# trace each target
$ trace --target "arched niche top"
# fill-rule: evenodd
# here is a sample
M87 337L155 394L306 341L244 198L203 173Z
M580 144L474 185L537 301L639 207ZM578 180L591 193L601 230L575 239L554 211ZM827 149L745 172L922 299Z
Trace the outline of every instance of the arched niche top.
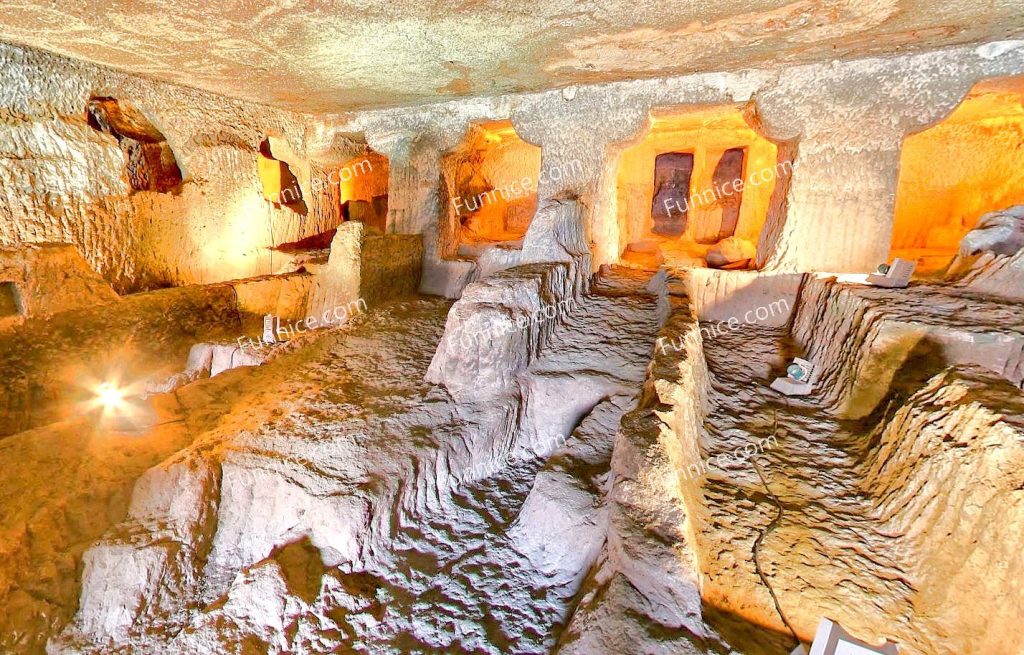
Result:
M810 69L806 67L783 71L776 80L757 90L752 97L765 135L776 140L812 139L830 141L852 147L895 147L902 136L931 124L952 111L973 84L970 79L946 77L933 70L915 71L886 62L880 62L872 66Z
M733 103L706 103L665 105L653 107L647 111L644 119L628 139L614 143L609 147L619 150L638 145L650 137L653 132L673 130L698 130L702 128L733 127L744 125L761 137L778 144L787 140L775 138L764 123L754 101Z
M162 132L139 110L131 104L112 97L93 96L88 102L86 109L87 124L94 129L114 137L125 156L127 178L132 191L149 191L163 193L179 191L183 180L183 175L174 153Z
M907 133L907 136L923 132L937 125L951 121L956 122L966 122L989 115L997 115L1015 107L1019 108L1021 102L1024 97L1024 75L987 78L978 80L957 96L956 102L942 104L942 113L928 122L924 123Z

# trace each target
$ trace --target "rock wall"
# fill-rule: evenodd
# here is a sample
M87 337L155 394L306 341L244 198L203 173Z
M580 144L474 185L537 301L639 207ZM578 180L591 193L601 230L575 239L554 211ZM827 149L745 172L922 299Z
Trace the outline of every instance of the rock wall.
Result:
M0 245L48 242L70 243L118 291L247 277L274 272L270 246L324 232L338 225L340 208L329 181L331 172L370 147L388 157L388 230L396 234L423 234L426 269L422 290L456 296L471 278L473 263L453 260L443 226L442 161L475 123L509 120L523 140L542 149L537 206L569 193L588 209L586 233L597 266L617 261L626 238L613 200L617 169L613 153L643 133L654 109L700 104L755 105L761 133L780 143L793 144L793 172L765 226L757 261L766 268L786 271L871 269L888 255L902 138L944 117L981 78L1024 74L1024 49L1008 47L962 47L914 55L699 75L506 96L312 118L160 84L9 44L0 48L1 107L8 109L0 133L4 183ZM164 139L184 178L180 186L169 191L133 190L125 154L114 136L91 126L85 111L91 98L113 98L140 111ZM299 183L308 212L303 214L263 198L257 172L258 146L270 136L275 158L287 163ZM844 244L832 250L822 243Z
M708 407L710 380L703 354L699 326L681 294L670 297L671 314L660 333L658 345L639 406L624 417L616 435L607 497L607 534L603 551L580 591L580 602L560 639L557 653L578 654L636 652L695 653L730 652L720 635L708 624L702 601L702 549L699 526L708 520L699 477L685 475L689 466L701 463L705 439L702 426Z
M838 283L833 277L817 277L804 285L793 326L793 337L816 368L816 385L828 406L840 417L860 419L872 413L889 393L915 389L929 377L952 364L981 366L1020 387L1024 377L1024 314L1018 306L962 296L944 286L914 285L908 290L890 290Z
M914 646L922 652L961 653L1011 652L1006 637L1018 629L1021 613L1021 577L1024 561L1016 545L1024 536L1024 501L1020 489L1024 481L1021 466L1024 461L1024 402L1019 390L981 369L967 367L946 371L932 379L871 436L874 445L862 464L861 491L872 499L884 534L898 536L912 566L909 577L919 637ZM965 590L970 590L969 611L959 606Z
M272 273L270 246L334 228L339 220L336 206L310 203L312 210L304 216L286 207L277 207L263 197L257 171L258 146L269 134L290 145L286 156L307 200L313 196L314 166L303 155L304 116L146 80L21 47L0 44L0 179L0 246L47 242L72 243L86 261L120 292L191 283L206 283ZM128 158L113 135L90 125L86 109L93 97L112 98L139 111L165 139L185 180L179 187L164 192L133 189L129 179Z
M442 202L438 188L440 156L455 146L472 122L510 119L521 138L543 149L538 206L560 194L571 192L588 208L587 233L596 266L617 261L622 241L615 206L608 200L615 187L616 168L608 153L642 134L653 109L691 105L754 103L763 134L777 142L793 143L793 170L778 215L768 215L758 261L768 268L788 272L873 270L889 253L902 138L937 121L950 112L981 78L1024 74L1024 49L1010 45L954 48L920 54L690 76L573 88L571 93L559 91L475 99L415 107L335 115L318 119L310 134L311 142L327 141L339 134L362 133L374 148L390 156L392 229L398 233L425 233L427 266L459 266L440 263L438 226Z
M491 399L509 392L519 375L540 353L550 332L560 318L573 308L578 297L589 289L590 258L583 240L584 210L575 200L551 201L539 214L526 235L521 256L522 265L507 269L468 286L450 312L443 337L432 360L427 376L427 381L442 385L459 401Z

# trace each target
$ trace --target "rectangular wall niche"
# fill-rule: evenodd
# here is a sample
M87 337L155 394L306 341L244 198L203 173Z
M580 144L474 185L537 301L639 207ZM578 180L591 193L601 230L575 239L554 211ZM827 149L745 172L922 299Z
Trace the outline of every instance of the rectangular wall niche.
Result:
M687 226L689 193L694 166L694 154L690 152L672 152L658 155L655 160L654 187L655 191L651 210L654 226L652 231L657 234L668 236L678 236L684 233Z
M17 288L14 282L0 282L0 318L16 316L21 313Z
M716 167L713 177L713 186L720 191L717 195L722 209L721 220L717 237L711 241L716 242L735 235L740 216L740 209L742 198L742 191L735 189L735 181L744 179L745 148L732 148L725 151Z
M781 172L778 146L758 133L752 126L757 124L752 106L724 105L651 109L651 120L644 134L632 139L619 154L614 202L621 258L635 266L749 268L755 265L758 243L774 197L775 182Z

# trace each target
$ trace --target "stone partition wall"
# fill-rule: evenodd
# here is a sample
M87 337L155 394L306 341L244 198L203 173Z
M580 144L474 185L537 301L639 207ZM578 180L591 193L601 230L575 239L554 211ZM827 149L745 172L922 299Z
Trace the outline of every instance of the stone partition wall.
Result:
M349 315L366 310L369 305L414 293L417 289L422 265L422 242L418 237L407 235L379 235L360 222L350 220L339 227L331 243L330 254L326 265L317 272L309 300L307 315L323 326L345 321Z
M886 259L889 251L901 144L905 136L938 121L951 112L979 79L1024 73L1024 50L1012 41L976 47L958 47L919 54L762 69L576 87L547 92L474 99L413 107L331 115L318 120L312 131L323 140L337 134L365 133L368 143L391 158L391 229L398 233L424 233L427 267L439 265L437 226L441 209L438 188L441 154L453 147L471 122L510 118L519 136L543 150L538 203L571 192L587 210L587 236L595 266L618 261L622 239L613 204L617 149L644 131L652 109L693 105L754 103L762 134L774 141L791 144L782 155L793 160L792 173L765 224L758 255L760 267L785 272L824 271L867 271ZM468 279L467 263L455 263L447 280ZM445 287L457 296L457 282Z
M841 418L862 419L877 411L880 403L894 392L913 392L929 377L952 365L980 367L1020 388L1024 381L1024 311L1013 304L967 296L946 285L912 285L911 292L840 283L832 276L817 276L803 284L792 326L792 336L805 358L815 364L815 385L825 407ZM903 364L913 361L905 370Z
M310 117L146 80L18 46L0 45L0 106L8 110L0 128L4 198L0 246L45 242L71 243L119 292L262 275L273 271L268 247L336 228L340 209L329 193L329 173L369 147L389 158L389 233L423 236L425 268L420 290L457 297L474 272L474 262L448 258L440 231L442 211L441 160L476 122L509 120L523 140L542 149L537 206L568 193L587 209L586 228L594 266L617 261L624 238L613 203L617 149L642 134L654 109L715 104L755 106L761 133L776 142L792 144L793 174L773 201L758 250L759 267L786 272L867 270L889 254L901 143L905 137L945 118L979 80L1024 74L1024 48L1006 42L910 55L575 87L547 92L467 99L429 105ZM129 183L125 155L114 136L89 125L85 108L93 98L111 98L142 113L165 140L182 173L183 183L169 191L134 191ZM304 214L271 203L262 194L256 166L259 143L273 138L275 155L296 175L308 212Z
M422 265L423 240L414 235L409 235L364 233L361 254L361 275L360 296L368 305L413 294L418 290Z
M583 211L577 201L553 201L541 209L524 241L521 265L501 271L487 279L471 283L449 314L444 333L427 373L426 381L444 386L456 401L490 401L513 392L519 374L540 355L552 330L575 305L580 295L589 290L590 258L582 239Z
M685 473L706 457L707 439L704 422L708 412L712 379L706 366L700 329L685 298L669 286L669 316L661 331L642 397L636 408L623 418L615 438L607 499L608 523L603 551L578 593L579 602L554 651L560 655L632 652L733 652L708 621L702 595L706 580L703 564L707 551L698 528L710 519L701 479Z
M327 173L311 163L303 152L306 118L302 115L220 97L186 88L147 80L23 47L0 44L0 199L0 246L13 247L28 243L55 242L73 244L90 265L122 293L163 286L214 282L272 273L269 246L292 241L333 228L340 221L335 207L314 201L312 178ZM138 110L164 138L184 178L180 185L166 191L134 190L129 182L126 157L114 135L90 125L86 111L91 98L112 98L123 108ZM275 156L286 162L297 178L309 210L306 216L264 199L257 171L258 146L267 137L275 139ZM346 138L336 137L335 150L356 150ZM341 152L335 160L345 161Z
M777 274L752 271L725 271L706 268L696 268L686 272L687 293L695 318L701 321L714 322L719 330L734 329L743 324L756 324L763 327L781 327L788 324L796 308L803 279L803 274Z

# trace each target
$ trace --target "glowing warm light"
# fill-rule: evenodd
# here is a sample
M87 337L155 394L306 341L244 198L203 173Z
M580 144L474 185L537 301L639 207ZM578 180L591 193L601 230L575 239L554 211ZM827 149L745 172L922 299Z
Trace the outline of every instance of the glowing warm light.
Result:
M447 222L453 238L447 245L457 247L459 243L469 244L519 240L524 237L537 208L537 191L540 181L542 153L540 149L520 138L510 120L500 120L473 124L462 143L444 156L443 168L449 201Z
M616 193L609 201L619 227L620 253L630 244L644 240L656 240L665 256L683 261L688 257L702 257L712 244L728 236L735 236L756 245L769 212L775 187L775 178L762 178L755 184L754 176L762 171L775 171L779 163L779 150L776 144L758 133L744 109L733 105L654 110L648 132L622 150L616 175ZM656 231L652 207L656 194L656 162L659 156L671 153L690 156L689 209L683 233L677 236ZM715 179L727 151L744 151L739 177L732 173L728 176L742 181L745 186L739 194L718 196L709 202L713 189L731 181ZM738 215L726 219L726 205L738 202Z
M93 417L97 423L107 429L136 432L146 429L152 425L152 411L145 399L144 382L124 383L123 372L118 373L110 374L103 380L84 378L82 382L84 389L88 394L79 407L81 411Z
M979 83L950 115L930 128L907 137L902 147L891 251L890 256L916 261L918 272L936 271L944 267L956 253L961 240L983 214L1024 202L1024 78L1005 78Z
M125 401L126 396L123 390L117 387L116 383L110 382L104 382L97 387L96 392L96 401L103 409L106 413L119 412L123 412L127 406Z
M356 200L372 203L375 198L388 195L389 169L389 162L387 158L373 151L369 151L352 159L332 173L330 179L339 186L339 202L343 203L347 201Z

